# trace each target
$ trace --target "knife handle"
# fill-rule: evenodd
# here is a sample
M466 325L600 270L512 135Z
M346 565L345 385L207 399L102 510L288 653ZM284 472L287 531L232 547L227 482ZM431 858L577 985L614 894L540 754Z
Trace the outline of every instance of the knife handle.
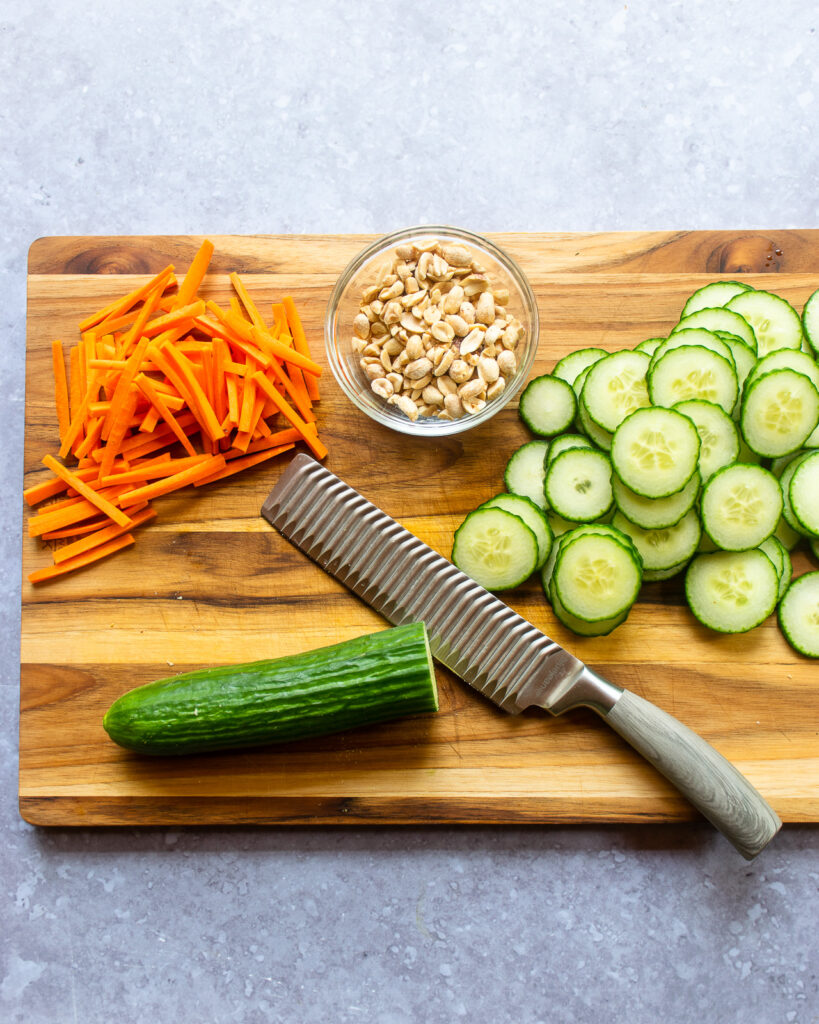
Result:
M628 690L624 691L609 709L590 701L589 705L624 739L675 786L735 847L748 860L753 859L777 833L783 823L761 795L739 771L707 742L676 719L653 704ZM585 672L609 686L607 682L586 667Z

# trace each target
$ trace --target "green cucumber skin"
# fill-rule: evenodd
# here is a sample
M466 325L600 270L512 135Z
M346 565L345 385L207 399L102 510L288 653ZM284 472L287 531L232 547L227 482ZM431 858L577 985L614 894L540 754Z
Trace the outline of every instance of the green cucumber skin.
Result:
M113 741L130 750L152 755L177 755L270 744L329 734L411 715L437 711L438 703L435 676L424 623L414 623L384 630L313 651L272 660L200 670L140 686L124 694L107 710L102 724Z

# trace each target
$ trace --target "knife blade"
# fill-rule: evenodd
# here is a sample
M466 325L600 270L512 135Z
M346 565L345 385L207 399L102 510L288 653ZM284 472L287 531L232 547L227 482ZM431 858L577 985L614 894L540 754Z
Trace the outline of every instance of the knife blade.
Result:
M394 625L425 621L433 657L505 711L514 714L534 705L556 715L577 707L590 707L671 782L748 860L756 856L778 832L782 822L761 795L737 769L702 738L655 705L600 676L312 458L302 454L293 459L263 504L261 515L287 539Z

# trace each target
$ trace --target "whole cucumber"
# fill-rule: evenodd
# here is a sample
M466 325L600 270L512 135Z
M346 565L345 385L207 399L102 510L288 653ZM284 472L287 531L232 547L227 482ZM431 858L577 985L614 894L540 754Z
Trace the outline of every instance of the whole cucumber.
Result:
M270 744L323 735L438 709L437 686L424 623L414 623L384 630L310 652L246 664L204 669L139 686L118 698L107 711L102 722L111 739L123 747L146 754L175 755Z

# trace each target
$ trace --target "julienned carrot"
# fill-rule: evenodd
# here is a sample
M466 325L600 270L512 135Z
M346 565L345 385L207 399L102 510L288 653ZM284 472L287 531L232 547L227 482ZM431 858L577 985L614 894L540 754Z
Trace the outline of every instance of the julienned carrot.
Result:
M110 524L110 520L102 516L98 516L87 522L77 523L65 528L44 532L39 537L44 541L73 538L79 536L92 532Z
M59 463L50 455L46 455L41 462L67 482L77 493L93 504L102 512L107 515L115 522L123 526L129 525L130 521L129 517L118 508L109 502L74 473Z
M135 538L129 533L125 534L67 561L49 566L31 573L28 578L32 584L40 583L83 567L110 555L133 543Z
M238 274L234 272L230 274L230 281L236 292L248 315L249 320L256 326L262 329L266 330L266 326L255 304L248 294L246 289Z
M116 410L105 445L103 458L100 464L100 472L102 476L109 474L130 426L136 408L140 390L133 383L129 383L127 391L115 408ZM105 429L103 424L103 435Z
M271 383L261 372L257 372L255 378L258 384L283 414L299 432L318 460L323 459L327 453L327 449L319 439L315 428L310 424L306 423L278 393Z
M300 318L296 309L295 304L291 296L284 296L283 303L289 328L296 351L306 356L310 356L310 351ZM311 401L317 401L319 397L318 383L315 376L305 375L305 382Z
M28 505L33 506L68 489L69 485L65 479L53 475L48 479L37 483L23 490L23 496ZM77 476L84 481L92 480L96 478L98 474L97 466L75 470Z
M266 450L235 459L227 463L225 467L207 477L196 482L195 486L202 486L230 476L294 448L294 443L289 443L270 448Z
M57 413L59 436L61 441L70 426L70 414L67 378L64 357L62 340L53 340L52 345L52 356L55 392L55 404Z
M203 314L205 310L205 301L200 299L185 306L180 307L150 321L143 330L143 335L149 337L155 337L167 330L180 326L186 321Z
M207 461L198 463L181 472L176 474L124 493L117 499L120 505L127 506L140 501L148 501L194 483L198 480L210 475L227 464L222 455L209 456Z
M106 320L118 317L131 309L151 291L160 281L164 281L164 290L176 283L173 273L174 267L170 264L149 281L120 299L114 301L107 306L80 322L79 327L81 332L87 331Z
M100 483L103 486L117 485L121 483L132 483L161 478L173 475L209 459L209 454L204 454L172 459L169 457L164 461L147 460L151 463L100 478Z
M150 508L146 508L133 516L130 527L122 527L115 525L110 525L86 534L77 541L56 549L53 554L54 564L61 564L110 541L156 517L156 512Z
M225 436L221 427L203 389L196 376L187 357L175 349L173 345L166 345L161 350L162 354L181 377L186 388L201 416L200 423L212 440L218 440Z
M207 270L214 251L214 244L206 239L202 243L191 263L185 277L179 287L174 308L179 308L190 304L198 291Z
M96 373L93 372L85 394L72 416L71 422L59 450L60 457L65 458L80 438L85 426L88 407L94 395L98 393L98 386L96 380Z
M262 439L253 442L248 446L247 455L264 450L291 442L296 442L300 440L302 436L299 431L292 427L277 431ZM237 456L229 453L225 456L229 461Z
M154 386L150 379L141 373L136 379L136 385L143 392L157 412L170 428L176 438L191 456L197 454L186 434L174 416L166 401L167 396L161 395Z

